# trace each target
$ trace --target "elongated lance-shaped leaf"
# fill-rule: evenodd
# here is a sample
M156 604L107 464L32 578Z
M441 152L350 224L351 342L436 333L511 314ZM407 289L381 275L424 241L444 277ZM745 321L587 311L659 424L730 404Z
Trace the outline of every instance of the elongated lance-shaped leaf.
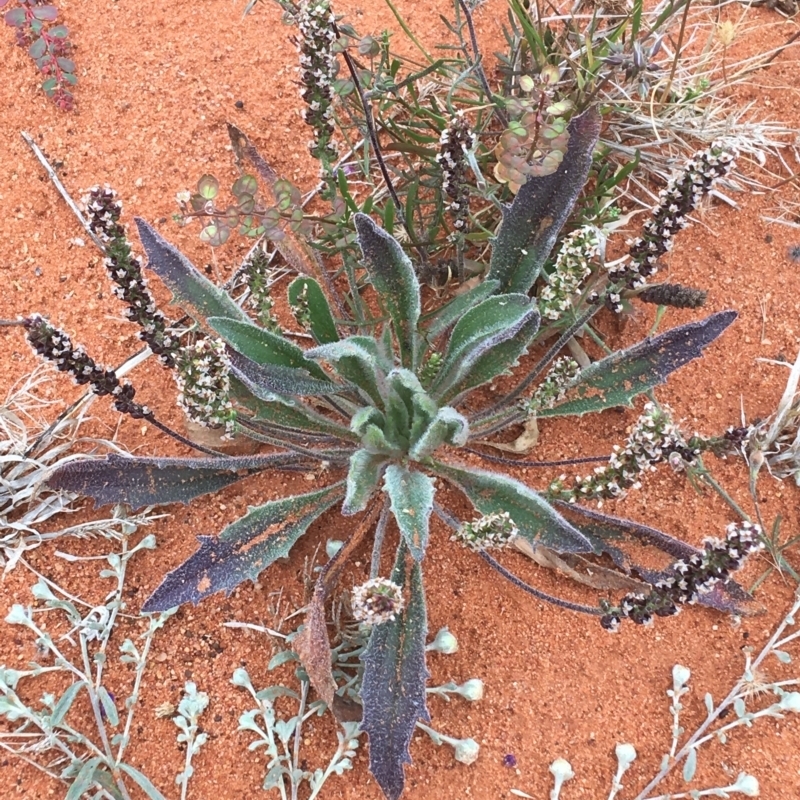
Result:
M396 240L380 228L366 214L358 213L353 216L358 236L358 242L363 254L363 262L374 288L391 317L400 352L402 365L413 370L416 366L417 344L417 327L421 311L420 286L410 260Z
M384 469L388 462L385 456L371 453L361 448L351 455L347 480L347 491L342 507L342 515L349 516L355 514L365 509L370 499L377 491Z
M176 247L165 240L158 232L142 219L135 218L141 242L149 260L148 267L154 271L173 294L175 302L188 313L200 324L205 326L208 317L227 317L235 320L248 321L247 315L230 297L226 292L209 281Z
M426 704L426 683L429 676L425 663L425 643L427 632L427 618L421 568L417 561L408 563L406 545L402 541L391 580L400 585L407 584L405 609L392 620L374 627L367 647L361 657L364 668L361 695L364 710L361 728L367 732L370 742L370 770L388 800L398 800L404 789L404 764L411 763L409 745L418 720L430 720Z
M540 315L538 309L532 309L526 317L503 334L478 346L464 362L461 377L445 390L438 400L456 405L460 404L468 393L473 389L492 381L496 377L507 372L518 363L519 358L527 352L540 327Z
M596 555L607 554L626 575L634 574L652 585L668 576L670 564L677 560L689 561L694 555L700 555L703 551L662 531L631 520L619 518L580 505L554 501L556 505L591 542ZM726 613L748 616L763 612L763 608L753 597L736 582L731 579L715 584L712 590L698 596L698 603ZM651 567L646 567L634 560L634 549L649 553L647 560ZM653 570L653 552L662 554L660 567Z
M444 478L465 494L475 508L483 515L507 512L522 536L533 544L539 542L558 552L592 552L592 544L546 500L521 482L504 475L471 468L462 468L432 460L427 465L434 473Z
M527 349L539 328L540 315L533 301L524 294L492 296L465 314L454 327L441 367L429 391L439 403L446 403L459 394L491 380L509 368Z
M554 245L561 229L567 220L586 182L600 130L600 114L592 106L569 123L569 143L560 166L554 173L541 177L530 177L520 189L511 205L503 206L501 225L494 243L487 280L500 280L500 292L526 292L531 289Z
M456 297L423 320L424 336L430 343L434 340L460 319L465 313L499 290L500 282L495 280L486 280L471 289Z
M340 341L319 346L306 351L305 355L307 359L322 360L331 363L339 376L360 388L376 406L383 408L382 390L385 379L385 363L377 342L372 338L364 336L352 336Z
M168 610L187 602L197 603L216 592L224 591L228 594L246 579L253 580L277 559L287 556L292 547L320 515L342 498L344 491L343 482L338 482L319 491L280 499L250 509L247 514L228 526L217 536L199 536L200 549L176 569L169 573L143 606L142 611L148 613Z
M46 483L53 489L73 492L93 498L97 507L110 504L126 503L136 510L146 506L172 503L176 502L186 504L196 497L216 491L257 472L267 469L306 471L314 468L315 462L290 453L254 456L238 456L200 459L131 457L113 454L97 459L73 461L63 465L52 472Z
M537 412L539 417L582 415L617 406L631 406L633 398L664 382L670 373L702 355L703 349L716 339L737 318L737 312L730 310L714 314L701 321L685 324L653 338L648 338L628 349L614 353L582 370L567 388L564 399L552 408Z
M434 484L431 478L418 470L412 470L400 464L390 464L385 470L384 487L391 504L391 509L403 537L415 561L420 562L424 556L429 537L429 526L435 492Z
M437 410L436 415L419 437L412 445L409 451L409 457L414 460L419 461L432 455L442 444L446 443L459 447L465 445L469 437L469 427L467 419L461 414L451 407L447 406Z
M326 298L317 281L308 277L299 277L292 282L288 289L288 299L290 306L294 309L300 304L307 306L309 314L309 330L317 343L322 344L338 341L339 337L334 319Z
M339 393L347 388L329 381L312 377L306 369L268 364L259 364L229 347L227 351L231 372L241 382L258 398L267 401L273 401L276 395L301 396L323 396Z
M215 317L208 320L209 326L220 335L225 342L233 349L257 364L282 366L306 371L319 380L330 380L324 371L316 364L306 359L303 350L283 337L265 330L252 323L249 319L245 321Z
M355 438L349 428L337 423L317 412L302 402L299 398L276 394L268 399L262 399L255 397L250 389L232 376L231 385L231 394L238 405L242 406L252 414L255 421L263 421L290 431L297 431L315 434L333 435L352 442Z

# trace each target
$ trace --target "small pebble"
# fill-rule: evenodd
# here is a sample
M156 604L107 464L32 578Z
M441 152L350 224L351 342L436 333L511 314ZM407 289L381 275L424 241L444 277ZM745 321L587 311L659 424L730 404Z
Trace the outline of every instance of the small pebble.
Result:
M235 107L238 109L243 109L244 105L243 101L239 100L238 99L235 103Z

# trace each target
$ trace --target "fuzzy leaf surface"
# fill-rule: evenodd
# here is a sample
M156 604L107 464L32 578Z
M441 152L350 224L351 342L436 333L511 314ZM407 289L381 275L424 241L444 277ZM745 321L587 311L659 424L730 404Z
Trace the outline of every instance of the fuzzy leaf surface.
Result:
M72 492L93 498L97 507L119 503L126 503L136 510L146 506L173 503L187 504L194 498L211 493L264 469L296 470L300 471L313 468L314 462L300 458L295 454L284 454L193 459L135 457L110 454L102 458L74 461L57 468L46 481L52 489Z
M384 456L361 449L351 455L347 480L347 490L341 513L347 517L365 509L367 504L378 488L387 460Z
M259 364L229 347L227 353L232 374L239 380L258 398L267 401L274 400L276 395L301 396L319 396L330 395L342 391L343 387L328 380L322 380L311 376L307 370L271 364Z
M204 324L209 317L226 317L234 320L248 321L247 315L230 297L225 291L212 283L174 246L168 242L153 228L141 218L135 218L141 242L149 260L148 267L155 272L172 293L176 302L200 324Z
M539 542L559 553L568 552L593 552L592 544L580 531L571 524L545 499L522 483L507 476L472 468L461 468L431 460L430 469L447 480L465 494L475 508L483 515L507 512L522 536L533 544Z
M411 262L398 242L374 223L371 218L361 212L353 216L365 267L375 290L384 304L392 320L403 366L411 369L415 367L417 331L421 310L420 287Z
M250 509L247 514L228 526L217 536L199 536L200 548L181 565L169 573L143 606L143 612L149 613L167 610L187 602L196 604L206 597L223 590L229 595L234 588L247 579L253 580L277 559L287 556L294 544L320 515L342 498L344 491L343 483L339 482L316 492L283 498Z
M378 407L383 407L383 399L381 390L385 377L381 368L384 361L377 342L372 338L364 336L352 336L340 341L327 344L308 350L305 354L307 359L323 360L335 365L336 372L344 379L359 387Z
M227 318L210 317L208 321L209 326L233 349L257 364L264 365L268 364L307 371L320 381L329 380L323 370L316 364L306 360L304 351L293 343L281 336L272 333L254 324L248 319L243 321Z
M625 350L616 352L582 370L568 388L564 399L552 408L539 411L538 416L543 417L587 414L618 406L631 406L633 398L664 382L671 373L702 355L703 349L721 335L737 316L736 311L723 311L712 315L701 321L689 323L672 329L653 338L648 338Z
M429 526L435 492L434 484L431 478L418 470L411 470L401 464L390 464L385 470L384 486L391 503L391 509L403 538L415 561L422 562L429 539Z
M486 280L471 289L456 297L441 308L437 310L424 321L425 337L428 341L433 341L461 318L467 312L496 292L500 285L499 281L493 280Z
M454 327L439 371L430 388L431 395L441 402L446 402L459 393L489 380L509 367L526 349L538 329L539 313L534 302L524 294L492 296L464 314Z
M288 291L288 299L290 306L297 306L299 300L303 297L310 314L310 331L316 342L322 344L338 341L339 337L333 316L325 296L319 284L315 279L307 277L299 277L290 284Z
M501 225L494 243L487 279L500 281L500 292L528 292L535 282L586 182L592 162L592 155L600 133L600 116L595 107L591 107L570 121L568 128L570 136L566 152L558 169L552 174L541 177L530 177L522 186L511 204L503 207Z
M393 620L374 627L367 647L361 657L364 668L361 696L364 710L361 728L367 732L370 742L370 770L388 800L398 800L404 789L404 764L411 763L409 745L418 720L429 721L425 687L429 675L425 663L425 644L427 632L427 618L421 568L416 561L407 566L405 547L401 544L391 580L400 585L406 584L406 575L410 572L406 608Z
M451 407L447 406L439 409L434 417L416 441L414 441L409 451L409 457L414 460L419 461L432 455L442 444L446 443L459 447L465 445L469 436L469 427L467 419L461 414Z

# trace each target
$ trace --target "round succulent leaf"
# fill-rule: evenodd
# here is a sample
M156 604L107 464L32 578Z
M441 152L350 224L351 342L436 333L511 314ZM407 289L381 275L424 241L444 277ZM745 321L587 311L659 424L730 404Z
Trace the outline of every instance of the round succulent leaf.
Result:
M253 196L257 193L258 187L257 181L255 177L251 175L242 175L234 183L231 190L233 195L241 200L242 196L245 195Z
M198 180L197 187L197 193L206 200L212 200L218 195L219 189L219 183L216 177L210 174L205 174Z
M216 247L225 243L229 238L231 231L227 224L221 220L212 222L202 229L199 236L202 241L212 247Z

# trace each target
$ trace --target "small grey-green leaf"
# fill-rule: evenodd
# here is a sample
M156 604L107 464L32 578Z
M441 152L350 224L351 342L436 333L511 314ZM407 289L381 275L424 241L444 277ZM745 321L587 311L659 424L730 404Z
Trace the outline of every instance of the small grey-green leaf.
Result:
M166 800L164 796L144 774L127 763L120 763L119 768L131 777L144 792L150 800Z
M325 296L317 281L310 277L302 276L295 279L288 288L288 298L290 307L296 306L301 297L307 305L310 315L310 331L315 340L320 344L337 341L339 337L333 316Z
M439 447L446 443L458 447L462 446L466 443L469 436L469 427L467 419L452 407L446 406L437 410L436 415L409 450L409 457L414 460L419 461L434 454Z
M105 687L101 685L101 686L97 688L97 694L105 714L109 722L116 727L119 723L119 716L114 701Z
M711 715L714 710L713 698L711 693L706 693L704 699L705 704L708 714Z
M683 769L683 780L688 783L693 780L696 771L697 763L697 751L695 748L691 748L687 754Z
M776 656L781 663L788 664L792 662L792 656L787 652L779 650L773 650L774 655Z
M74 779L65 796L64 800L78 800L95 784L94 775L95 770L102 761L101 757L93 757L84 762Z
M744 717L746 713L746 707L745 702L742 697L737 697L734 701L734 710L738 718Z
M82 679L69 686L56 704L50 718L50 722L53 727L59 727L72 705L78 693L87 684Z

